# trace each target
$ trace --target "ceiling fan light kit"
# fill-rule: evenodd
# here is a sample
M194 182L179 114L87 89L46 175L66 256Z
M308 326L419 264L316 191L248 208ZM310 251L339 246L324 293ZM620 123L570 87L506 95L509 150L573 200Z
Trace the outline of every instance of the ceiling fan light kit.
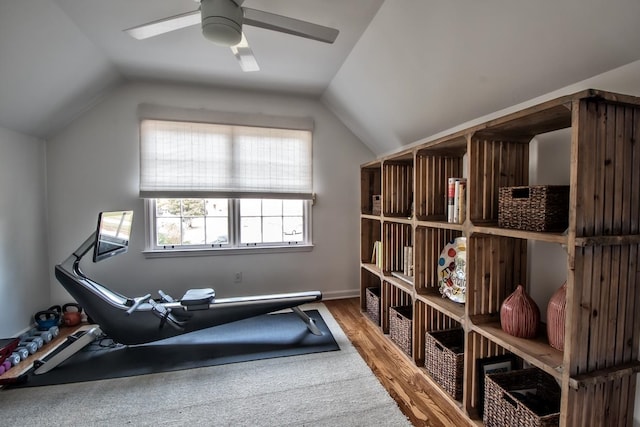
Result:
M243 10L230 0L201 0L202 31L204 36L209 40L217 44L228 47L238 44L242 39L242 30Z

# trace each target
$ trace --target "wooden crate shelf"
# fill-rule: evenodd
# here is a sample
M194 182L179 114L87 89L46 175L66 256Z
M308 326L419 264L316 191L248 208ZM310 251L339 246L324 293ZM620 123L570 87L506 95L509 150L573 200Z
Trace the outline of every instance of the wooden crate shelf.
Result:
M602 425L628 425L633 418L640 343L640 277L637 273L640 262L640 174L640 98L590 89L554 99L420 144L361 166L361 271L362 287L379 281L382 289L382 330L387 334L389 306L413 304L413 359L418 366L424 363L424 333L455 325L463 328L465 336L465 376L462 403L449 399L454 410L461 411L480 426L477 361L489 357L513 354L519 366L532 365L553 376L562 386L560 421L561 426ZM530 144L539 135L564 129L570 132L570 159L567 164L570 189L568 227L564 232L542 233L498 227L498 196L500 187L529 186ZM528 285L530 263L538 245L529 245L538 242L559 246L566 253L567 307L564 352L550 347L543 330L537 339L519 339L506 334L500 327L499 314L502 302L519 284ZM445 243L457 237L466 237L466 304L458 304L440 297L436 262ZM446 184L448 177L463 177L467 179L466 221L461 225L446 222ZM402 270L402 246L413 246L413 278L389 276ZM371 244L380 238L384 254L382 270L371 263ZM369 198L379 189L383 208L380 215L371 215ZM428 382L441 391L422 369ZM544 184L567 185L562 182Z

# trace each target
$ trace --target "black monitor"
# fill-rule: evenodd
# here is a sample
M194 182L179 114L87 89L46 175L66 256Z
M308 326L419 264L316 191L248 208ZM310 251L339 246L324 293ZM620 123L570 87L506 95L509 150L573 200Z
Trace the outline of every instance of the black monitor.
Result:
M110 257L127 251L132 227L133 211L113 211L109 212L102 212L99 214L93 258L94 263Z

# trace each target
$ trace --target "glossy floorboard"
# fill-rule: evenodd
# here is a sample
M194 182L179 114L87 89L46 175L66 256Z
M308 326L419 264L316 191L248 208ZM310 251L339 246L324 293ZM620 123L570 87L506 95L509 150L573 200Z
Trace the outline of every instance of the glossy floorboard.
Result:
M325 304L363 358L389 393L396 401L399 407L415 426L464 426L473 425L458 412L451 409L451 405L444 400L423 377L418 367L392 343L383 335L382 331L364 316L360 309L359 300L355 298L335 300L325 300Z

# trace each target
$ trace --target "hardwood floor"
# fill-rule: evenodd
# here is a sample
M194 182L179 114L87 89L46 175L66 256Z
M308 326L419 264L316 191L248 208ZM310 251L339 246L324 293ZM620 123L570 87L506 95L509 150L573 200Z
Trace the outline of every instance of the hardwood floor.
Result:
M413 361L383 335L382 331L378 328L361 312L358 297L349 299L331 300L323 301L354 346L404 413L415 426L477 426L472 424L449 404L442 395L429 384Z

